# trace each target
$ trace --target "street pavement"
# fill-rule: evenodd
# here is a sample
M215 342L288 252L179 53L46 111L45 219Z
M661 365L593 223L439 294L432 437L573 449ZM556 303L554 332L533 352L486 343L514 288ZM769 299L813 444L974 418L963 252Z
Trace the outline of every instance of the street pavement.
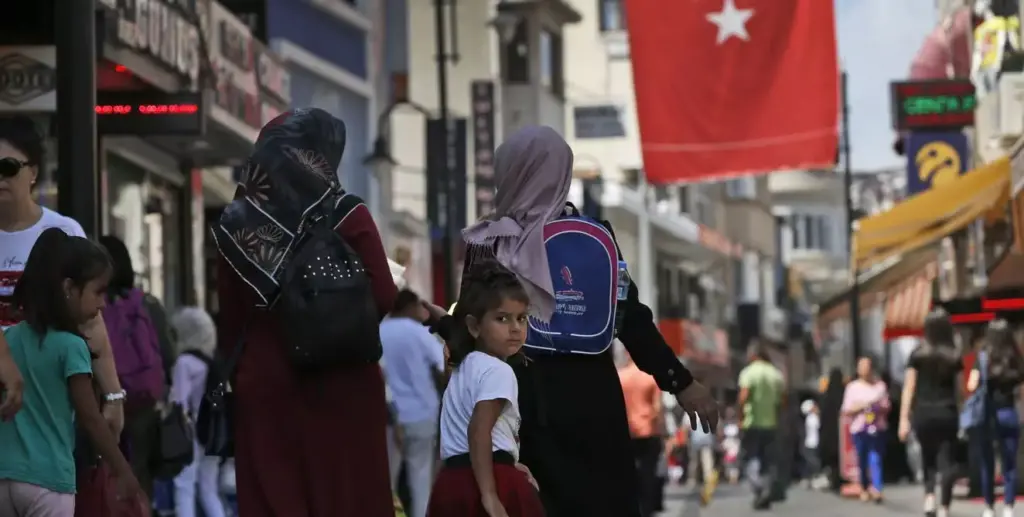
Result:
M793 486L788 492L786 501L774 504L771 510L763 512L753 512L751 508L751 495L749 489L741 485L720 485L710 506L701 508L697 491L676 485L666 488L665 510L656 517L735 517L741 515L752 515L805 517L811 515L823 517L892 517L914 515L922 515L922 492L919 485L904 485L889 487L885 490L886 501L880 505L860 502L856 500L844 499L832 494L809 490L801 486ZM953 503L950 517L979 517L983 507L978 503L958 498Z

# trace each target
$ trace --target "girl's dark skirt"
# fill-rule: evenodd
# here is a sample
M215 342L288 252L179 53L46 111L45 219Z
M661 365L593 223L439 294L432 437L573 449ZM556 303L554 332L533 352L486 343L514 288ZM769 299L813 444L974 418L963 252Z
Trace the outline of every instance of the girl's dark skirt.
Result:
M445 464L435 480L427 512L427 517L489 517L482 504L481 496L469 460L468 453L445 460ZM498 497L510 517L544 517L545 512L537 491L529 482L526 474L515 468L513 456L503 451L495 452L493 467Z

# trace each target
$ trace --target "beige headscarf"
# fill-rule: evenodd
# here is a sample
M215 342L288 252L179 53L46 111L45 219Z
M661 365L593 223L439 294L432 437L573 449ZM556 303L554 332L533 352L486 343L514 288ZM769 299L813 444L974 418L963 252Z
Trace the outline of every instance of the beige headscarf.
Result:
M495 214L487 220L476 223L463 231L464 240L469 244L496 244L496 260L518 276L530 298L532 315L548 323L556 306L543 237L543 226L563 213L568 196L572 178L573 156L571 148L554 129L544 126L526 126L508 137L496 150L494 163L496 185Z

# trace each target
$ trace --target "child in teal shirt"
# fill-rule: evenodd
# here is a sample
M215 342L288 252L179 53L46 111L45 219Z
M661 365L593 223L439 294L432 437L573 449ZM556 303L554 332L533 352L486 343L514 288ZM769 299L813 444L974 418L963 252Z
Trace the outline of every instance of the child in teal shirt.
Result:
M104 293L111 274L110 262L104 250L85 238L69 236L59 229L51 228L42 233L31 251L22 276L15 288L13 302L25 319L4 332L12 355L25 380L22 408L11 421L0 422L0 515L44 515L58 517L73 517L76 485L74 456L76 418L95 446L117 475L122 496L136 497L140 491L138 483L101 415L92 385L91 353L79 330L81 324L94 318L104 306Z

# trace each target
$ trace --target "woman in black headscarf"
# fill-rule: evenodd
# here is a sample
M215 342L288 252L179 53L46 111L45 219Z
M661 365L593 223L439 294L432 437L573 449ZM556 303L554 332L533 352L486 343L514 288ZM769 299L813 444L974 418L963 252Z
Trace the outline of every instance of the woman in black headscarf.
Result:
M840 489L842 478L840 470L839 439L840 428L839 423L840 413L844 392L843 374L839 368L835 368L830 371L828 383L821 405L821 421L819 451L822 464L830 473L830 481L831 487L835 492Z
M302 109L279 116L262 129L233 201L212 229L220 254L218 269L218 296L220 300L219 345L228 353L245 343L234 377L238 513L247 517L394 517L387 456L386 433L387 412L383 379L378 362L347 365L322 372L311 378L294 369L285 355L291 329L280 325L270 306L280 290L278 280L290 257L291 242L310 213L322 213L361 260L369 276L378 319L382 319L394 303L396 291L379 233L367 207L357 198L343 191L336 176L345 143L345 124L321 109Z

